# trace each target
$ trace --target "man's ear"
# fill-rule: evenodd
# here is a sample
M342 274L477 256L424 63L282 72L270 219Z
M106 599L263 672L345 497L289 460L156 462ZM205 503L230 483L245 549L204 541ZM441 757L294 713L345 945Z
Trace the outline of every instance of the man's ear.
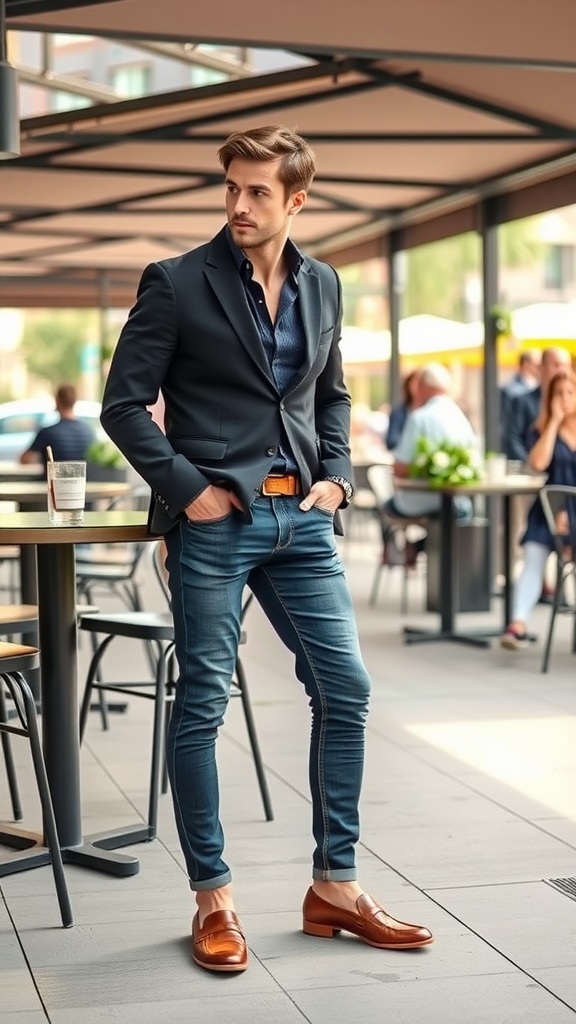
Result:
M290 195L290 206L288 212L289 216L295 216L305 204L307 198L307 194L305 190L301 190Z

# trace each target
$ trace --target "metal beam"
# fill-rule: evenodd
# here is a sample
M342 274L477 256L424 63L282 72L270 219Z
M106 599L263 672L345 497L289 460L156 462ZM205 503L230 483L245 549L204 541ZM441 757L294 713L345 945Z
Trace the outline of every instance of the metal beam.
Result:
M31 68L20 65L16 65L20 81L49 90L77 95L98 103L110 104L118 101L119 96L112 88L102 85L95 85L86 80L65 75L61 75L49 70L37 71Z
M236 61L232 58L221 57L200 50L201 43L186 43L182 44L158 42L151 42L130 38L125 38L120 42L129 47L190 65L201 66L227 74L232 79L242 79L254 76L254 70L248 64Z

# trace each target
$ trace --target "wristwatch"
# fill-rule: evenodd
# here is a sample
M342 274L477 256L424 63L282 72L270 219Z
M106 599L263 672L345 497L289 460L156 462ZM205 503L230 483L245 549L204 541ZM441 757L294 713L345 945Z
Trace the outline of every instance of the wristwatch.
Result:
M341 476L331 475L324 478L327 481L338 484L344 491L346 502L350 502L354 495L354 490L350 482Z

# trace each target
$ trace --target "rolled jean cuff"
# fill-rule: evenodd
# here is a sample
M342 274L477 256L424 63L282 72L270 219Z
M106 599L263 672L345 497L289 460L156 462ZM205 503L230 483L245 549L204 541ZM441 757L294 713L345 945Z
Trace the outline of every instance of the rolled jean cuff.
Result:
M226 873L211 879L195 881L189 879L190 887L192 891L201 891L217 889L231 883L232 875L230 871L227 871Z
M314 880L323 881L340 882L357 881L357 872L356 868L342 869L325 869L313 868L312 876Z

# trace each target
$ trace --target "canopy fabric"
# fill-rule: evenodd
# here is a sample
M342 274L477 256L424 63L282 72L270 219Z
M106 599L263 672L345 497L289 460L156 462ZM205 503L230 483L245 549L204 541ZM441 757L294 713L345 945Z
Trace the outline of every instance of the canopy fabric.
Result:
M27 293L34 303L34 281L43 305L48 291L57 306L66 292L81 305L105 286L112 293L128 292L144 263L202 243L223 224L223 188L215 152L230 131L277 120L296 128L313 144L319 168L305 211L295 219L293 238L309 252L345 259L350 248L396 227L471 208L480 196L522 187L539 177L568 181L561 194L576 192L576 4L571 0L485 0L392 0L357 0L356 4L292 1L289 13L280 5L252 0L249 14L239 5L192 4L187 0L118 0L106 3L67 3L62 0L7 0L8 28L83 33L119 38L225 43L288 49L302 57L299 67L227 83L27 119L22 124L22 157L0 164L0 304Z

